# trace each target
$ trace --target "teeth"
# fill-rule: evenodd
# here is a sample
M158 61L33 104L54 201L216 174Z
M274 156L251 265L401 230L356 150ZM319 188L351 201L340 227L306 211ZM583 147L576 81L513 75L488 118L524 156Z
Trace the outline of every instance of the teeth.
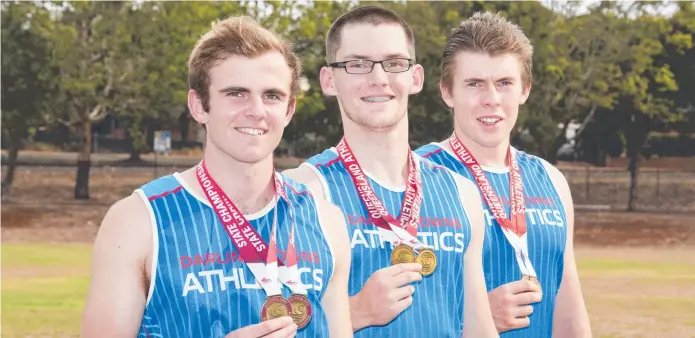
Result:
M235 128L240 132L245 133L251 135L257 136L265 134L265 131L260 129L250 128Z
M479 118L478 121L488 124L493 124L501 120L498 118L488 117L486 118Z
M363 101L370 102L385 102L390 100L392 98L389 96L381 96L379 97L368 97L362 98Z

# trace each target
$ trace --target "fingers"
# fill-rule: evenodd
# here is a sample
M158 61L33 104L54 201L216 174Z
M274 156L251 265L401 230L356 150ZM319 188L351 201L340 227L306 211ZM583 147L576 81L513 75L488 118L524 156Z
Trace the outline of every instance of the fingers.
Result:
M525 292L516 294L512 296L512 300L513 304L519 305L523 305L537 303L542 301L542 294L539 292L535 292L529 291L531 292Z
M411 285L407 285L396 289L391 292L391 295L392 301L399 301L404 299L404 298L412 296L415 290L415 287Z
M540 291L540 288L534 283L526 279L516 281L502 285L500 288L504 288L510 293L514 294L531 291Z
M258 337L269 338L285 338L294 337L296 334L297 327L295 323L291 323L291 325L286 326L276 331L270 333L266 335L260 336Z
M518 306L513 308L511 312L513 317L517 318L530 316L533 312L533 307L530 305L527 305L523 306Z
M510 330L528 327L530 325L530 321L529 317L522 317L520 318L516 318L512 319L510 324L509 327Z
M296 332L296 326L291 317L285 316L245 327L235 331L227 337L266 337L267 335L275 333L279 331L285 332L285 335L280 337L285 337L294 330ZM274 337L273 335L268 337Z
M381 270L388 276L395 276L407 271L416 272L420 272L422 268L422 265L418 263L403 263L399 264L393 265Z
M420 273L411 271L405 271L391 278L389 284L398 287L417 281L422 281L422 276Z
M400 300L393 305L393 309L396 311L397 315L412 305L413 301L413 297L411 296L407 296L407 297Z

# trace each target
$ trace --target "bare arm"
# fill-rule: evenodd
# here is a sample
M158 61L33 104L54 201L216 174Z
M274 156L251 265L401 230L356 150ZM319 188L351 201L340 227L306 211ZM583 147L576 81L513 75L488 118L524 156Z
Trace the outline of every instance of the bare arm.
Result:
M307 186L318 200L328 200L330 196L326 196L326 193L319 178L315 172L310 168L305 165L302 165L296 168L283 171L283 175L285 175L290 178Z
M589 318L583 298L577 270L573 246L574 220L574 208L570 190L567 181L559 170L549 164L545 163L549 175L559 193L566 210L567 224L567 239L564 260L564 268L561 285L558 293L554 310L553 329L553 337L591 337L591 331Z
M134 337L138 333L146 303L150 273L149 268L151 260L152 242L153 236L149 222L149 215L143 202L138 195L132 195L113 205L106 214L96 238L93 253L91 280L82 321L82 337L104 337L105 332L110 337Z
M335 264L334 271L322 300L322 306L329 322L330 337L353 337L353 333L350 315L350 307L348 295L348 282L350 270L351 258L351 250L348 239L347 228L343 214L338 207L330 204L326 201L321 201L317 207L320 208L321 221L328 242L331 243L335 257Z
M482 259L482 249L485 232L485 226L481 198L477 187L472 182L456 176L461 194L461 199L471 224L472 235L469 246L464 256L464 297L465 301L464 308L464 315L465 319L463 331L463 337L499 337L493 321L484 278Z

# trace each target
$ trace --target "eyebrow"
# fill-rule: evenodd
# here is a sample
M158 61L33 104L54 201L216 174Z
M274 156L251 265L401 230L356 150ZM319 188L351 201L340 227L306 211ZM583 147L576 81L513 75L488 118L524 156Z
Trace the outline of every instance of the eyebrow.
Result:
M472 77L473 78L468 78L464 79L464 82L486 82L486 80L480 78ZM507 81L512 81L516 80L512 77L506 76L495 80L494 82Z
M252 91L249 89L244 87L234 86L231 86L220 89L219 92L224 94L232 92L250 93ZM285 97L289 95L284 91L278 88L268 88L270 89L266 89L262 92L265 94L273 94Z
M362 55L358 54L349 54L343 57L343 59L347 60L362 59L366 60L370 60L371 59L367 56ZM409 56L399 53L395 53L393 54L389 54L383 59L403 58L409 58Z

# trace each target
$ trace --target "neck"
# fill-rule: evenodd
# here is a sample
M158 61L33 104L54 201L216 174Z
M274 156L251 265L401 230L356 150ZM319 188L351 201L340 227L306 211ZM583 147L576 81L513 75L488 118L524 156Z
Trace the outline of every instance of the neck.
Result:
M457 126L455 132L461 142L469 151L481 166L483 166L494 169L506 168L509 164L507 161L507 153L509 149L509 137L508 137L497 145L490 147L485 146L480 144L461 131ZM451 147L450 146L447 141L447 147Z
M344 123L344 136L357 161L364 171L374 178L391 187L394 186L399 187L405 185L407 173L407 167L408 153L410 149L408 142L408 129L407 118L405 118L393 128L386 130L372 130L358 125L352 122Z
M274 196L273 170L272 155L261 161L256 163L245 163L237 161L226 154L222 153L217 147L212 146L206 148L204 155L205 165L210 175L222 190L241 211L244 214L251 214L257 212L267 205ZM196 180L196 187L202 191L202 189Z

